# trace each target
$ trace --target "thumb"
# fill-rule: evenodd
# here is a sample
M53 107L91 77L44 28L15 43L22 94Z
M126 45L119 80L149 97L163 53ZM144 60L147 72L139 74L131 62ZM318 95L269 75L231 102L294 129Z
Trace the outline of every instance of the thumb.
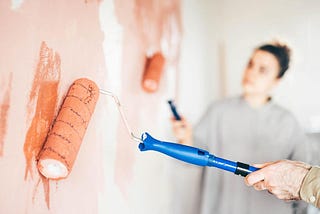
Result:
M274 162L266 162L262 164L253 164L253 166L259 168L263 168L273 163Z
M260 170L253 172L246 176L245 179L245 183L249 186L251 186L258 182L263 181L264 179L264 175L263 170Z

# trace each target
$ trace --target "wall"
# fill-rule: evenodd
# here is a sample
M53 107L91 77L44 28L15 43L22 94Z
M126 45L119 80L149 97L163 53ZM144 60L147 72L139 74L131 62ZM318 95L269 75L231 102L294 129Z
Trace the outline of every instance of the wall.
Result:
M215 22L210 27L218 30L218 41L212 43L212 49L216 48L223 47L223 51L219 50L222 60L220 63L225 70L225 73L220 80L224 82L225 93L222 95L233 95L238 94L241 90L240 82L243 70L245 66L253 48L260 44L275 39L279 39L289 44L293 50L292 64L287 76L274 93L275 100L295 113L298 118L307 131L315 131L319 130L319 112L320 100L315 98L320 86L316 83L320 80L319 70L319 66L317 62L317 51L320 46L318 38L320 34L320 17L318 11L320 5L319 1L314 0L306 1L295 0L293 1L261 1L258 5L255 1L247 0L242 2L228 1L216 1L211 8L215 11L218 6L219 13L212 13L211 19ZM217 21L220 25L214 25Z
M47 180L38 173L36 166L36 160L60 105L69 87L76 78L86 77L96 82L100 88L112 91L119 96L133 132L138 136L146 131L161 139L165 139L169 123L170 113L166 102L168 98L175 98L175 87L181 35L180 1L108 1L95 1L91 0L75 1L15 1L4 0L0 4L0 18L1 34L0 45L3 56L0 60L1 83L0 102L0 148L1 153L0 162L1 176L0 213L169 213L173 205L170 200L172 191L170 178L171 162L169 158L151 153L142 154L138 150L136 142L131 140L120 118L113 98L101 96L92 117L72 171L67 179L58 181ZM141 80L147 56L157 51L162 51L168 61L158 91L153 94L148 94L141 89Z
M97 132L94 127L98 124L102 124L104 119L98 115L102 110L102 106L98 107L86 134L79 156L70 178L59 182L49 181L40 176L35 167L35 160L45 138L48 130L65 93L69 86L76 78L85 77L95 80L98 84L102 84L102 79L107 77L104 73L105 67L102 45L103 35L99 23L99 6L97 2L88 3L75 1L12 1L5 0L0 3L1 37L0 45L3 56L0 60L1 81L8 91L7 112L1 116L1 121L6 121L5 133L2 137L3 141L3 152L0 158L1 178L0 213L72 213L76 212L91 213L97 212L99 193L103 184L102 170L101 133Z
M0 45L3 55L0 60L0 106L0 161L1 175L0 213L174 213L183 212L196 213L197 194L189 195L196 192L197 186L191 186L190 182L197 178L197 168L189 167L162 155L153 153L139 153L136 142L131 140L122 122L115 104L110 97L100 96L72 171L67 179L58 181L49 181L39 174L36 167L36 159L69 86L76 78L87 77L96 82L100 88L112 91L119 96L124 111L134 133L138 136L146 130L159 139L174 141L169 120L171 114L166 100L175 98L181 111L189 117L191 121L196 121L212 96L212 85L205 74L208 55L201 52L206 47L207 23L203 22L209 15L205 5L200 5L194 1L184 2L181 6L179 1L109 1L88 0L78 1L53 1L5 0L0 3L0 16L1 34ZM161 80L159 90L153 94L148 94L141 89L142 74L147 56L160 49L168 60ZM194 71L197 71L197 79L192 88L185 84L194 77ZM189 111L191 102L197 103L198 111ZM182 28L182 22L191 22ZM192 99L185 101L191 95ZM182 90L188 92L180 94Z

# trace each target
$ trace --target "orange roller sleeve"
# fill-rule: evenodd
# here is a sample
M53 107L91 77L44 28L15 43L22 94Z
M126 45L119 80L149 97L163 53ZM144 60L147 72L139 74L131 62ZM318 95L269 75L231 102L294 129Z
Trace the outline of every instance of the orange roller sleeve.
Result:
M160 81L162 75L165 62L165 59L161 53L157 53L152 56L152 57L147 59L146 66L143 75L142 82L142 86L145 91L150 93L154 92L158 89Z
M94 82L88 79L83 78L75 81L70 87L52 127L47 137L47 139L39 155L38 166L37 164L39 170L42 175L50 179L61 179L67 177L72 169L84 136L89 122L99 96L99 88Z

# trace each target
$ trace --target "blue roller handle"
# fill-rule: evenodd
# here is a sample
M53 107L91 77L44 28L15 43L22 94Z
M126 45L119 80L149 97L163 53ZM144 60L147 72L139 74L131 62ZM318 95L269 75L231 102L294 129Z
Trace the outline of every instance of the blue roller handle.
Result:
M178 113L176 109L176 107L173 102L174 101L170 100L168 102L170 106L170 108L176 120L181 120L181 117Z
M209 153L208 151L193 147L179 144L175 143L165 142L157 140L152 137L147 133L143 133L142 138L143 142L139 144L140 151L146 151L151 150L159 152L182 161L199 166L203 166L216 167L245 177L245 176L254 171L258 170L259 168L254 167L244 163L239 162L235 162L217 157Z

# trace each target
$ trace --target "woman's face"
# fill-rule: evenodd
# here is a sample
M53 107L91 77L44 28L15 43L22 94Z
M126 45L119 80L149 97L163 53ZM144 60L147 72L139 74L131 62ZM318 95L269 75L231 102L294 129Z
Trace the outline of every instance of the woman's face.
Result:
M275 56L268 52L260 50L256 50L252 55L244 72L244 75L242 81L243 90L245 95L255 95L268 96L274 86L278 83L279 79L277 77L280 69L279 64Z

